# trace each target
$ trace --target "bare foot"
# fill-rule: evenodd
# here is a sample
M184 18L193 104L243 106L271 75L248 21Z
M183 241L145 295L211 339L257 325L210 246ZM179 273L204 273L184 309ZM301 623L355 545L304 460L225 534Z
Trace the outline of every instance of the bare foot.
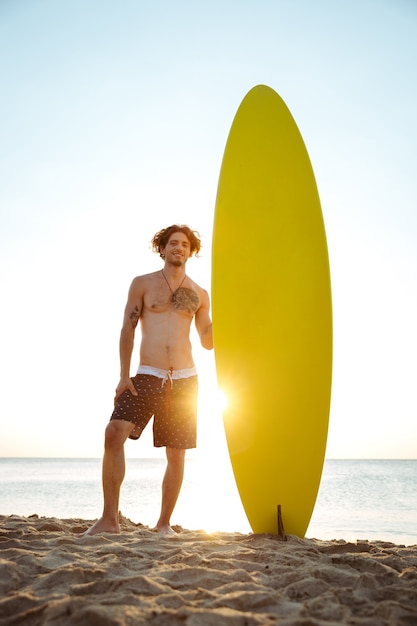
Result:
M90 536L101 533L112 533L116 534L120 533L120 526L118 522L112 522L105 519L101 518L95 522L89 529L80 535L82 537L86 536Z
M177 534L169 525L166 525L158 527L156 529L159 534L166 536L173 536Z

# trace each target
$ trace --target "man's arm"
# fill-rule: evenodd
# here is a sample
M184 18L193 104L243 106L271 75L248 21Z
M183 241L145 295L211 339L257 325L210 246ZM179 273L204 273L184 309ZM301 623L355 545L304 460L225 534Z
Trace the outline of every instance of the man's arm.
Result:
M121 330L119 346L120 362L120 380L116 390L115 403L124 391L128 390L134 395L138 395L130 378L130 367L136 327L141 316L143 304L143 288L141 279L139 277L134 279L129 289L128 300L125 309L122 330Z
M195 320L196 328L199 335L201 344L204 348L209 350L213 349L212 324L210 317L210 305L208 293L204 290L201 290L202 293L201 298L201 304L196 313Z

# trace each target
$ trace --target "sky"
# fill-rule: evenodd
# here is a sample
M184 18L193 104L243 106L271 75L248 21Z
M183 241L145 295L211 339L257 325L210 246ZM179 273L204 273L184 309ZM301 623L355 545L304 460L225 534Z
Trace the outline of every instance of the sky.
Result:
M138 0L0 0L0 272L1 276L0 373L2 392L0 456L100 457L119 373L118 342L127 293L132 277L162 268L160 258L149 250L153 233L173 223L187 223L202 234L203 248L200 258L188 261L187 273L201 285L211 289L211 236L218 177L227 136L239 103L253 86L264 83L277 91L287 104L303 136L315 172L327 234L333 294L334 340L333 388L326 458L417 458L417 116L417 4L412 0L281 0L142 1ZM193 330L194 355L200 375L199 447L203 454L226 454L212 353L201 350ZM140 442L126 442L127 456L153 455L150 431ZM271 244L267 233L253 253ZM132 374L137 366L137 345L132 360Z

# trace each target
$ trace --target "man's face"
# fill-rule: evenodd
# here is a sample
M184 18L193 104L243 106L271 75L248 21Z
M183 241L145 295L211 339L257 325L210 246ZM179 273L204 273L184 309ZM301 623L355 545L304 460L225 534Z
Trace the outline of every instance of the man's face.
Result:
M171 235L165 248L164 247L165 261L166 262L176 266L186 265L185 264L191 254L190 247L190 242L187 236L181 232L176 232Z

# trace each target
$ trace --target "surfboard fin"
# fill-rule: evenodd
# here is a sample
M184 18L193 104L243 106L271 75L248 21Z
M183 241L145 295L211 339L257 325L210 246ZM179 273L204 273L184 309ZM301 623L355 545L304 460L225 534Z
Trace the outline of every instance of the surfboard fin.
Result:
M278 530L278 535L282 541L287 541L287 537L285 533L282 517L281 506L279 503L277 506L277 510Z

